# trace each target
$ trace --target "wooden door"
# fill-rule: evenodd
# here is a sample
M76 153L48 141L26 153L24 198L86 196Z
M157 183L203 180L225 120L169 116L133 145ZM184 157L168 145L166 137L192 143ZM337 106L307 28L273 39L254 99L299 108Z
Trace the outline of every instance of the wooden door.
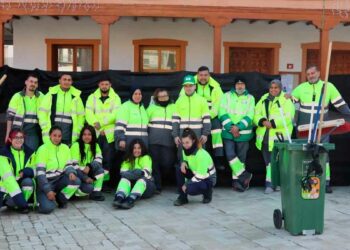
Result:
M350 50L333 50L332 53L331 57L330 70L330 75L350 74ZM307 52L307 65L319 65L319 50L313 49L308 49Z

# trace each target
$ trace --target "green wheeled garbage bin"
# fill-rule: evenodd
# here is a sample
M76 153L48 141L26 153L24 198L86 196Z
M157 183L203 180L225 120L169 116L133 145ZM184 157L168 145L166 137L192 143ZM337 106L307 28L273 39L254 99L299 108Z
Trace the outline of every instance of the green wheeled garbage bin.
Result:
M273 219L276 228L281 229L283 220L284 224L284 228L293 235L308 234L322 234L324 227L325 186L325 169L328 151L335 148L334 144L326 143L310 145L304 140L293 140L292 143L286 142L275 142L273 151L271 157L271 177L273 186L280 186L281 190L282 211L278 209L274 210Z

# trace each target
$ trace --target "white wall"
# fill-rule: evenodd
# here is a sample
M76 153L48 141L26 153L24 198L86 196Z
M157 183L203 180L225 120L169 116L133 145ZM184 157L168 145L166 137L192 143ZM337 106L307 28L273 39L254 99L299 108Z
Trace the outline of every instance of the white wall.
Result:
M136 21L132 18L122 18L111 27L110 34L110 69L134 70L134 47L131 40L150 38L163 38L183 40L188 42L186 53L186 70L194 71L201 65L208 65L212 70L213 56L213 30L206 22L199 20L193 22L189 19L177 19L175 23L170 19L161 18L155 21L149 18L140 18ZM28 69L38 68L46 70L46 48L45 39L50 38L85 39L100 39L100 25L88 17L83 17L76 21L70 17L62 17L58 20L48 17L43 17L39 20L29 17L23 17L19 20L14 20L14 67ZM300 22L290 25L285 22L278 22L270 25L265 21L259 21L252 24L245 20L240 20L225 26L222 31L222 42L258 42L281 43L279 71L287 71L286 67L287 63L294 63L294 69L289 71L300 72L301 68L302 54L301 43L317 42L319 38L319 31L313 26ZM350 28L339 24L331 33L331 40L342 41L350 41ZM222 73L224 69L224 50L222 46Z

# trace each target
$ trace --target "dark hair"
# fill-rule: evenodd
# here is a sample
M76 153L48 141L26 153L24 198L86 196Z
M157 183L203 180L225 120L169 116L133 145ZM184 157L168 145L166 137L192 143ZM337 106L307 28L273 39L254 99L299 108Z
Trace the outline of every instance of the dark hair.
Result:
M49 135L51 135L54 130L59 130L62 134L62 128L60 126L56 125L55 125L51 127L49 131Z
M59 75L59 79L58 77L59 81L64 75L67 75L71 77L71 79L73 79L72 75L68 73L60 73Z
M208 71L209 73L209 68L206 66L200 66L197 71L198 72L204 71Z
M316 71L320 71L318 66L316 64L312 64L308 66L307 67L305 71L305 72L312 68L315 68Z
M11 145L10 139L13 140L18 133L22 133L25 137L25 134L23 130L19 128L15 128L11 129L11 130L9 134L9 136L6 142L6 145L9 146Z
M158 88L154 91L153 95L154 99L156 99L159 93L162 92L167 92L169 94L168 90L164 88Z
M94 159L96 155L96 148L97 138L95 130L91 125L87 124L85 124L80 133L79 139L78 139L80 155L81 157L81 161L84 161L86 156L85 153L85 144L82 138L85 130L91 131L90 132L92 136L92 139L90 143L90 148Z
M188 137L192 139L199 149L201 147L201 143L200 143L198 138L195 133L191 128L185 128L183 131L183 132L181 137L184 138Z
M28 74L26 79L29 79L30 77L34 78L39 79L38 75L34 73L30 73Z
M98 82L99 83L105 81L107 81L111 83L111 81L108 75L102 75Z
M134 167L135 162L135 158L133 154L134 145L139 144L141 148L141 156L147 155L148 153L147 148L143 140L139 139L133 139L127 149L126 154L124 160L130 162Z

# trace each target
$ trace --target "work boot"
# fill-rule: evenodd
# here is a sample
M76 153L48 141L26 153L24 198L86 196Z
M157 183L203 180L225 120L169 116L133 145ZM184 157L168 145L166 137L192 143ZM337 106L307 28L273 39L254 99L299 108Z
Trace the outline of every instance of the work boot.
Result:
M115 198L113 202L113 206L116 208L120 208L120 207L123 202L124 198L121 196L115 196Z
M326 185L326 193L333 193L332 187L330 185Z
M127 197L124 201L120 206L120 208L125 209L132 209L130 208L134 207L135 201L136 200L130 197Z
M238 177L241 184L244 189L244 191L248 190L249 189L249 185L252 178L252 174L245 170L242 174Z
M28 214L30 212L29 207L20 207L22 208L17 208L16 211L21 214Z
M268 186L265 188L264 194L265 193L266 194L270 194L274 192L274 189L272 187Z
M211 202L212 198L213 188L209 188L207 192L204 194L203 193L203 198L202 203L206 204Z
M238 192L243 192L245 191L243 187L239 181L240 180L233 180L232 184L233 188L233 190L234 190Z
M105 199L105 198L100 191L94 191L89 195L89 199L91 200L98 201L104 201Z
M60 194L56 195L56 201L59 209L63 209L67 208L67 203L68 203L63 197L62 199L63 194L62 193L58 193Z
M188 199L187 197L183 195L179 195L177 199L175 200L173 204L175 205L173 206L181 206L188 203Z

